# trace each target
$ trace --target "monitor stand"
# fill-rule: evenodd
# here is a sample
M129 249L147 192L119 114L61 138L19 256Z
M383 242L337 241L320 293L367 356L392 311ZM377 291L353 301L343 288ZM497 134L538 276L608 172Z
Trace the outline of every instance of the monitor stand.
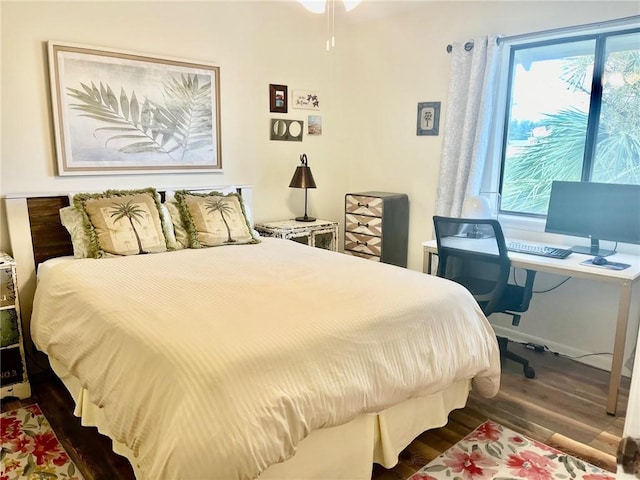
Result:
M591 238L591 247L578 246L574 246L570 248L571 251L576 253L588 255L600 256L604 257L612 255L617 252L613 250L601 249L599 247L599 240L595 238Z

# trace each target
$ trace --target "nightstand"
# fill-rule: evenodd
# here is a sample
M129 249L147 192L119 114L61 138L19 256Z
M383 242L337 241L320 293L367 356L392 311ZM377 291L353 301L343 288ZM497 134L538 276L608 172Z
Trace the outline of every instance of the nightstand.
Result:
M262 236L288 239L314 247L337 251L338 223L331 221L319 219L311 222L299 222L292 219L288 220L260 223L256 223L254 227Z
M16 271L16 264L12 257L0 251L0 372L0 398L15 397L22 399L31 396L31 390L27 374L22 332L22 326L17 288Z

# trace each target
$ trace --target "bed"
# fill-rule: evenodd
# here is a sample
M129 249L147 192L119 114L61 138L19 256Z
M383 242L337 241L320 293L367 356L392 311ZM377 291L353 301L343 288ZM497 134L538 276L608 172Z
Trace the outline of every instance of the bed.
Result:
M67 386L76 403L75 414L113 440L114 451L129 458L138 479L177 478L264 479L370 479L373 462L391 468L397 461L398 453L421 432L444 425L451 410L463 407L471 387L486 396L494 396L499 388L500 364L495 334L471 295L455 283L417 272L274 238L259 238L260 242L96 259L75 259L65 229L59 225L58 210L68 204L67 196L16 197L6 199L12 246L18 265L23 312L37 348L47 354L52 368ZM245 202L251 200L251 188L240 191Z

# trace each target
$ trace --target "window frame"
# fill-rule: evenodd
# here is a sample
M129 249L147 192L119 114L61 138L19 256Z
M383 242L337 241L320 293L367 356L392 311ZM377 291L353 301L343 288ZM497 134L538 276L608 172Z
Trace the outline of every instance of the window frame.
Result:
M608 38L636 33L640 33L639 17L632 17L612 21L610 25L599 24L595 26L593 24L582 27L571 27L569 32L544 32L512 37L504 37L499 86L497 92L497 107L494 112L493 145L484 170L482 188L484 192L502 192L510 112L509 113L513 76L512 72L515 53L520 50L582 41L595 40L594 55L594 64L591 85L584 154L582 164L581 181L589 181L593 166L600 115L600 107L602 96L602 75L604 70L606 54L605 47ZM503 210L501 203L498 212L501 219L526 230L543 231L547 215Z

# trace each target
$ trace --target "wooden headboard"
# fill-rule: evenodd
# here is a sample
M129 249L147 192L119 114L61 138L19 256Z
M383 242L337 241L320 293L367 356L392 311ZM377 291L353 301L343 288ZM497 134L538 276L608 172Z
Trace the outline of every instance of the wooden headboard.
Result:
M48 259L64 256L74 255L70 235L60 221L59 210L70 205L68 194L8 194L5 199L6 209L12 253L16 264L20 310L27 349L31 349L30 323L31 313L35 291L37 266ZM244 204L252 211L253 201L253 189L249 186L243 185L232 187L242 195ZM225 188L230 186L215 186L213 187L182 187L166 190L177 190L187 188L193 190L213 190ZM159 191L163 201L165 190Z
M40 263L51 258L68 255L73 255L73 250L70 235L60 221L59 210L64 207L69 206L69 198L66 196L40 197L26 198L27 208L29 219L33 249L34 262L36 266Z

